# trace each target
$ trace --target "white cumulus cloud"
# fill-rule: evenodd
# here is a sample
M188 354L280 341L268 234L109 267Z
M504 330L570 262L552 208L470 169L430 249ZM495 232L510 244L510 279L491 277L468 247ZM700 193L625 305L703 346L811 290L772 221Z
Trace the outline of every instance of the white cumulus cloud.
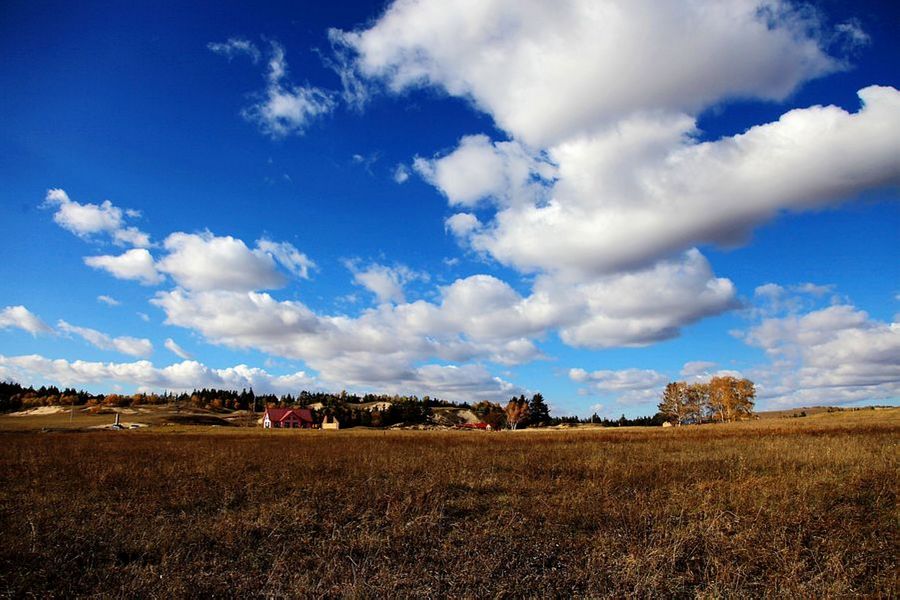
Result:
M315 378L302 371L286 375L274 375L262 369L240 364L230 368L215 369L198 362L187 360L164 367L157 367L149 361L144 360L128 363L108 363L77 360L51 359L38 355L8 356L0 355L0 375L24 381L32 381L39 378L62 385L107 385L111 382L132 386L151 391L188 391L204 387L222 389L240 390L252 387L256 392L286 394L295 394L304 389L311 390L320 388Z
M415 271L404 265L389 266L377 264L371 264L364 267L360 266L358 261L345 261L345 265L352 272L354 283L363 287L375 295L379 303L393 302L402 303L406 301L404 287L408 283L415 280L427 280L427 275Z
M877 321L851 304L836 304L831 306L762 318L740 336L744 341L765 351L771 362L750 371L750 377L760 383L760 397L774 407L843 404L861 400L874 402L900 398L900 324Z
M85 264L93 268L106 271L118 279L133 280L137 281L144 285L155 285L163 282L163 277L157 270L152 256L148 250L141 248L136 248L127 251L120 255L108 255L90 256L84 258Z
M468 98L481 110L492 115L499 127L533 147L546 147L635 113L664 111L695 113L720 100L731 98L784 99L804 81L839 69L841 63L824 53L821 42L811 36L814 16L792 7L791 3L732 0L708 3L637 0L565 0L549 3L538 0L469 0L449 3L441 0L402 0L392 3L382 17L365 30L333 33L332 37L356 53L356 67L363 76L384 81L393 92L420 85L439 86L452 95Z
M166 237L163 245L168 254L157 262L158 270L171 276L180 285L188 289L203 290L248 290L278 288L286 283L284 276L278 271L273 254L259 249L251 251L242 240L228 236L218 237L209 232L197 234L177 232Z
M552 181L534 176L534 167L521 166L522 172L514 177L504 174L501 153L482 139L477 153L495 157L460 160L471 152L472 138L465 138L458 149L445 156L418 163L418 168L447 197L451 207L489 201L497 208L490 224L467 239L472 247L522 271L579 271L592 274L625 270L649 263L702 242L730 246L746 241L754 227L782 212L808 210L852 198L864 190L900 183L900 94L894 88L873 86L859 91L864 106L855 114L833 106L817 106L788 112L775 122L757 126L739 135L699 144L692 138L693 118L640 115L623 120L614 128L572 138L548 149L546 163L556 174ZM491 165L482 179L472 173L483 165Z
M63 189L49 189L42 206L56 209L53 218L58 225L83 238L89 238L98 234L107 234L116 245L128 245L145 249L151 245L149 235L132 226L126 225L126 218L140 216L138 211L124 210L114 205L107 199L98 205L90 203L84 204L71 200Z
M496 142L483 135L464 136L453 151L415 161L415 169L446 197L451 208L492 207L493 215L452 216L447 229L475 250L526 273L577 272L588 278L645 267L701 244L735 245L746 240L754 227L785 211L805 211L856 197L863 190L900 183L900 94L891 87L870 86L859 91L863 107L854 113L835 106L813 106L787 112L779 119L718 140L698 142L697 117L706 109L734 99L784 100L805 81L845 68L845 60L828 54L836 35L864 39L863 31L844 23L830 32L815 12L789 2L732 0L710 3L680 3L661 0L466 1L398 0L365 29L331 34L353 56L358 73L398 94L411 87L431 86L470 100L510 137Z

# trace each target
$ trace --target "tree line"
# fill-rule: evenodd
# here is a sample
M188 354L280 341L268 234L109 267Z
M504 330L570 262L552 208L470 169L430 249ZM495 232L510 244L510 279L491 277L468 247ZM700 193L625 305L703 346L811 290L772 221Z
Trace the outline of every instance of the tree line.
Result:
M190 392L173 393L95 394L69 387L61 389L55 386L26 387L12 381L0 381L0 413L46 406L123 407L147 405L167 405L215 410L236 410L262 412L268 407L303 407L321 403L322 410L343 419L341 423L368 425L388 425L402 421L423 422L431 413L431 408L439 406L469 408L468 403L456 403L428 396L423 397L381 394L355 394L344 391L336 393L301 391L297 395L289 394L280 395L255 393L252 388L239 391L208 388L196 389ZM389 403L390 407L377 411L370 411L360 408L361 404L375 402Z
M755 386L752 381L729 376L714 377L707 383L669 382L664 390L658 409L664 420L674 425L693 424L708 422L732 422L752 417L756 394Z
M595 414L588 418L552 416L543 395L538 393L527 399L525 395L513 396L505 405L488 401L474 403L454 402L428 396L421 397L404 395L337 393L301 391L295 395L256 394L252 388L239 391L207 388L177 393L94 394L68 387L61 389L55 386L25 387L17 383L0 381L0 413L44 406L122 407L148 405L188 406L213 410L239 410L262 413L267 407L287 407L321 405L318 414L335 416L343 427L365 426L384 427L400 423L425 424L432 420L434 407L448 407L470 409L483 422L495 429L551 426L565 424L596 424L606 427L639 426L658 426L666 422L677 424L737 421L751 416L756 392L753 382L728 376L714 378L708 383L671 382L666 387L656 415L646 417L610 419ZM364 406L368 403L386 403L383 407L372 409Z

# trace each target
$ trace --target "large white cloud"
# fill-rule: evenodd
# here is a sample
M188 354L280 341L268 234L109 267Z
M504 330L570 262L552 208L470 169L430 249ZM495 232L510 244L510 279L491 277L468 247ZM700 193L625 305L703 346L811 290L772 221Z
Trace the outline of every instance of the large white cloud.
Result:
M164 248L169 253L157 262L157 270L171 275L178 284L188 289L205 290L255 290L282 287L286 281L277 268L273 254L259 249L251 251L242 240L228 236L219 237L207 232L196 234L177 232L168 236L164 242Z
M586 308L582 319L566 326L560 332L561 338L570 345L584 347L640 346L677 336L681 328L704 318L720 314L738 306L735 287L730 280L716 277L705 257L695 248L676 258L661 261L650 267L641 270L605 276L575 284L570 291L565 292L570 301L577 293L583 299ZM542 287L552 286L558 278L548 277L539 280Z
M19 305L15 306L6 306L0 313L0 330L10 328L16 328L21 329L35 335L39 333L52 333L52 328L36 315L27 309L25 306Z
M105 350L111 350L134 356L149 356L153 350L152 342L145 338L136 338L128 336L113 337L94 329L72 325L61 319L57 325L58 329L65 333L77 335L95 347Z
M105 385L112 383L131 385L143 390L154 391L168 390L185 391L206 387L211 388L239 390L252 387L256 393L289 393L294 394L303 389L317 389L319 386L315 378L302 371L280 376L273 375L262 369L241 365L217 370L195 361L185 361L164 367L157 367L145 360L128 363L109 363L59 359L51 359L38 355L10 356L0 355L0 377L24 381L32 381L38 378L61 385Z
M432 358L448 361L464 361L476 358L489 358L500 361L519 362L536 354L535 348L524 339L473 339L459 333L462 316L443 311L436 305L422 301L399 305L385 304L363 311L359 317L319 315L298 301L279 301L264 293L210 292L173 291L159 292L153 302L165 311L168 323L195 330L212 342L232 347L253 348L278 356L301 359L320 372L324 379L348 384L383 383L408 377L416 363Z
M571 0L549 3L538 0L468 0L448 3L441 0L398 0L368 30L331 34L357 53L357 68L364 76L383 79L395 92L416 85L435 85L454 95L469 98L504 130L534 147L546 147L637 112L695 112L722 99L742 97L782 100L802 82L841 67L810 34L817 24L810 13L793 9L788 2L733 0L711 3L638 0L619 1Z
M509 168L491 169L491 180L470 177L469 158L474 138L463 138L459 149L417 167L448 197L451 205L471 205L481 200L492 200L497 211L486 227L471 218L455 216L448 226L475 248L523 271L575 270L592 274L625 270L644 265L701 242L730 246L748 239L752 228L783 211L798 211L824 206L852 197L867 189L900 183L900 94L893 88L873 86L860 91L863 107L854 114L832 106L790 110L776 122L754 127L742 134L700 144L692 139L693 119L642 115L623 120L614 128L572 138L548 149L547 179L535 178L535 168L523 157L516 177L504 174ZM494 155L497 163L508 161L509 151L478 141L479 153ZM492 164L480 158L473 164Z
M805 210L850 198L867 189L900 183L900 94L892 88L872 86L859 91L864 107L854 114L833 106L790 111L775 122L753 127L744 133L698 144L695 119L703 110L734 98L784 100L803 82L847 66L825 52L838 36L863 39L858 27L840 24L831 32L814 11L782 1L754 0L679 3L645 0L566 0L549 4L540 1L486 0L447 3L436 0L397 0L368 29L330 34L355 54L357 72L398 92L415 85L435 86L470 100L510 136L510 141L492 142L485 136L464 136L455 150L435 158L416 160L416 170L445 195L453 208L491 204L496 212L488 217L461 212L447 220L448 229L474 249L525 272L578 271L588 276L632 270L703 243L731 245L745 240L754 227L782 211Z
M489 275L474 275L440 288L438 301L392 302L364 310L357 316L318 314L299 301L280 301L265 293L176 289L157 293L153 303L165 311L168 323L196 331L213 343L239 348L254 348L270 354L303 360L328 381L356 385L385 386L398 381L412 381L421 363L431 360L457 363L484 360L504 364L520 364L543 356L535 342L554 330L560 329L565 340L574 345L597 347L646 344L675 335L680 327L700 318L727 310L735 304L733 285L727 280L715 278L702 254L694 250L680 258L640 272L597 279L586 284L546 276L536 281L531 294L524 296L502 281Z

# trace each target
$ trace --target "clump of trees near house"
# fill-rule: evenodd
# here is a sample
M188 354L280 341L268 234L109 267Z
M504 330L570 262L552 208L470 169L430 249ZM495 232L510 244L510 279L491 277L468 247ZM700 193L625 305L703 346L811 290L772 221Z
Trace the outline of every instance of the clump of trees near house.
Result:
M496 403L485 401L474 404L471 408L474 414L493 429L509 428L513 430L526 427L539 427L558 424L558 420L551 417L549 408L542 394L536 392L529 401L524 395L512 397L504 407Z
M714 377L707 383L670 382L665 388L658 409L663 418L674 425L693 424L708 422L730 422L742 420L752 417L756 392L754 383L747 379L741 379L731 376Z

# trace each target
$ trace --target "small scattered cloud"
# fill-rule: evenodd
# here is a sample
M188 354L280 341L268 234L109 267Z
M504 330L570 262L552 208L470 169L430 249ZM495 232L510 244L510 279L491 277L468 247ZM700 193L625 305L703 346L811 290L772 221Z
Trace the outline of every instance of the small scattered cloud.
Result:
M380 158L380 152L373 152L368 154L363 154L357 153L352 155L351 159L353 164L362 166L369 175L373 175L373 166L377 163Z
M120 255L105 255L84 257L85 264L93 268L106 271L118 279L137 281L143 285L156 285L162 282L164 278L157 268L152 256L149 251L143 248L136 248L127 251Z
M621 370L598 370L590 372L580 368L574 368L569 370L569 378L584 385L583 389L587 394L608 397L614 399L617 404L634 406L651 405L656 402L663 386L669 380L665 375L655 370L634 368Z
M445 228L453 234L457 239L464 239L470 234L478 230L481 226L481 224L476 216L470 213L456 213L445 219Z
M275 242L264 238L257 241L257 250L265 253L273 257L278 263L292 274L302 279L310 279L310 271L316 269L316 263L288 242Z
M754 296L755 304L749 308L750 315L769 315L793 313L809 308L826 295L835 293L835 285L823 285L806 282L784 286L773 283L767 283L754 288Z
M261 58L261 52L254 43L246 39L237 37L231 37L226 42L218 43L208 43L206 48L215 53L226 57L229 61L238 56L247 56L254 64L258 63Z
M353 273L354 283L367 289L375 295L379 303L402 303L406 302L404 287L407 283L417 280L428 280L427 274L417 272L404 265L398 265L391 267L378 264L373 264L360 268L358 260L347 260L344 265Z
M714 377L724 377L728 376L742 379L744 376L742 372L734 369L716 369L717 363L709 361L691 361L684 364L680 372L681 376L690 383L700 383L707 382Z
M101 303L105 304L109 306L117 306L121 305L121 302L110 296L106 295L97 295L97 301Z
M164 343L165 348L179 357L186 360L189 360L193 358L191 354L186 351L181 347L171 338L167 338Z
M331 46L331 55L322 54L323 63L340 77L341 89L340 95L345 104L350 108L357 111L362 111L372 95L372 89L358 72L354 64L351 50L343 39L341 31L331 28L328 32L329 41Z
M394 181L398 184L402 184L406 182L410 176L410 170L408 166L402 163L400 163L395 166L393 173L393 177Z
M110 350L133 356L149 356L154 349L149 339L125 336L119 337L113 337L93 329L72 325L61 319L57 325L58 329L64 333L77 335L92 345L103 350Z
M140 216L140 212L129 209L124 210L114 205L108 199L99 204L90 203L84 204L71 200L67 193L61 189L49 189L41 206L45 208L55 208L54 221L63 228L82 238L91 239L100 234L106 234L114 244L122 246L132 246L138 248L146 248L152 246L149 235L133 226L126 225L126 217L135 218Z
M717 363L710 361L689 361L683 365L679 375L689 379L706 376L717 364Z
M336 107L332 92L314 86L293 84L288 78L288 69L283 46L273 40L270 44L266 76L266 86L263 92L259 93L255 102L243 109L242 114L247 120L257 125L264 134L274 139L280 139L292 135L302 135L312 121L329 113Z
M569 377L574 381L581 383L589 383L597 390L607 392L617 392L629 390L642 390L658 387L667 381L666 376L656 370L642 369L606 370L598 370L590 372L580 368L574 368L569 370Z
M863 29L859 21L854 19L839 24L835 26L835 30L834 43L840 47L846 53L851 53L856 51L871 44L871 37Z

